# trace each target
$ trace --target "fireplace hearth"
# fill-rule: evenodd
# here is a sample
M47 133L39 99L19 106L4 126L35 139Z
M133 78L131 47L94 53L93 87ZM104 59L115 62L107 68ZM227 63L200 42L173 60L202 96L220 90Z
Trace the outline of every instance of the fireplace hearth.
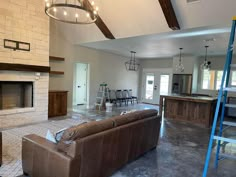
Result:
M33 107L33 82L11 81L0 81L0 110L14 109L23 108L28 108Z

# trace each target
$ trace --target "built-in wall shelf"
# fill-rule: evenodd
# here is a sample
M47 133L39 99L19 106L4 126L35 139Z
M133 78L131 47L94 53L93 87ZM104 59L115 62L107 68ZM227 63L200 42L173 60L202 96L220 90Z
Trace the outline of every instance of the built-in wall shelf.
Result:
M64 61L65 59L65 58L53 56L49 56L49 60L52 61Z
M57 63L55 62L61 62L65 61L65 58L61 57L51 56L49 56L49 60L51 63L52 64L53 62ZM64 75L64 71L58 71L52 70L51 72L50 70L50 75L53 75L51 76L56 75Z
M64 75L64 72L62 71L51 71L48 73L55 75Z

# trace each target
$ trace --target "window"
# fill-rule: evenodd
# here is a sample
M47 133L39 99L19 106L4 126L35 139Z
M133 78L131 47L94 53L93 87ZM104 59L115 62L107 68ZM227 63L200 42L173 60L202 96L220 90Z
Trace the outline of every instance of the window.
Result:
M169 75L161 75L160 78L160 95L167 95L169 90L168 91L169 87Z
M236 71L232 71L231 85L234 86L236 86Z
M154 74L147 74L146 77L146 90L145 94L146 92L145 97L147 99L152 100L153 98L154 83Z
M220 88L223 75L223 71L217 71L216 85L216 90L219 90Z
M212 70L208 71L209 70L203 70L202 77L202 89L212 90L216 90L220 89L222 77L223 75L223 71Z

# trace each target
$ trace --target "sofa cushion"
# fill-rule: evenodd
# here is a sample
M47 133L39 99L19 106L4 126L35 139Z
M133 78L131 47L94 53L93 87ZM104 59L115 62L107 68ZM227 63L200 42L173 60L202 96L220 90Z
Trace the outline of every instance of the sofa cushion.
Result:
M114 125L115 127L119 126L132 122L146 118L156 116L158 112L157 111L157 110L152 109L150 110L146 110L138 111L130 113L124 115L116 116L110 119L114 121Z
M83 138L90 135L94 134L110 129L114 127L114 124L112 120L108 119L104 120L98 121L94 121L89 123L82 124L75 126L69 128L65 130L62 136L60 141L58 142L57 147L60 150L65 152L72 142L73 141Z
M158 112L158 111L154 109L149 109L151 110L147 110L139 111L138 114L139 119L147 118L155 116L157 116Z

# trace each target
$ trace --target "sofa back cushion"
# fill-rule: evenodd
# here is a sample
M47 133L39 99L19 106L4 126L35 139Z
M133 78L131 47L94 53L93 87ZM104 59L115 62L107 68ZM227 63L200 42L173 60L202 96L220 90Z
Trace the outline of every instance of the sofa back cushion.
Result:
M77 125L78 126L73 126L65 130L60 140L57 145L58 150L63 151L65 152L72 142L73 141L83 138L90 135L94 134L110 129L114 127L114 124L112 120L106 119L107 120L95 121L88 123Z
M114 125L115 127L124 125L125 124L133 122L139 120L155 116L157 116L157 110L152 109L150 110L146 110L138 111L134 112L119 116L116 116L110 119L114 121Z
M146 110L138 111L119 116L116 116L112 118L104 120L91 122L74 126L65 130L60 140L57 145L58 150L65 152L67 152L69 147L73 141L78 140L85 137L107 130L130 123L136 121L147 118L155 116L157 116L157 111L153 109L154 110Z

